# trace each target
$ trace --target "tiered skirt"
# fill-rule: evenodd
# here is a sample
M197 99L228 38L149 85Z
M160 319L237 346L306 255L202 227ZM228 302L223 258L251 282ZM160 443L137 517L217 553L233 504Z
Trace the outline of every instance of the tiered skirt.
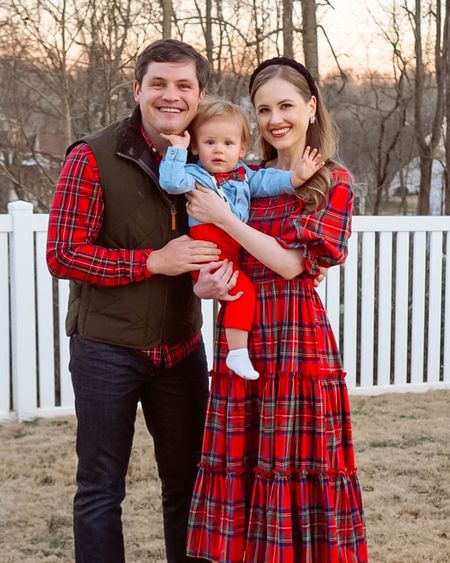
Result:
M367 561L364 519L360 491L354 459L348 398L344 374L322 376L289 372L264 374L257 381L247 381L227 372L213 374L201 461L192 502L188 538L188 555L223 563L354 563Z

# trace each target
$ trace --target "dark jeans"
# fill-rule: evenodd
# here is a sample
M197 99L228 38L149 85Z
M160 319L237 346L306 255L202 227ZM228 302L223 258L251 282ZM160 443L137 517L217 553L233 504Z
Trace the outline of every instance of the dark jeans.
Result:
M173 368L155 368L149 360L140 357L132 350L98 342L75 335L71 339L71 352L70 367L75 395L75 404L78 423L76 448L78 457L77 490L74 501L75 554L77 563L121 563L125 562L121 517L121 503L125 496L125 481L133 439L137 405L141 401L147 427L154 440L155 455L162 486L162 501L167 559L169 563L182 563L195 560L186 556L186 531L191 497L200 455L208 391L207 368L203 345Z

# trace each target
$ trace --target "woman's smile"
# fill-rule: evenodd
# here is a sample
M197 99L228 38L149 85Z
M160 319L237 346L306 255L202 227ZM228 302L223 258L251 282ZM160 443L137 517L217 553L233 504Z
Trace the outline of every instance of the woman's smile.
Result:
M271 131L270 131L272 135L273 136L277 138L283 137L288 133L291 131L292 127L290 126L288 127L287 127L271 129Z

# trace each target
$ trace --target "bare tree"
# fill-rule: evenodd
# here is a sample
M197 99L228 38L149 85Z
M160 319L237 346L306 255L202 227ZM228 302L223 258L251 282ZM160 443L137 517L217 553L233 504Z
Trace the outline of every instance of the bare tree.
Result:
M213 58L213 44L214 46L212 31L213 28L212 23L212 0L206 0L205 5L205 25L204 30L206 49L207 58L212 62ZM195 5L198 5L197 1Z
M48 205L65 147L85 133L99 128L129 112L132 102L130 83L132 78L128 65L135 56L139 43L138 39L150 18L150 13L145 23L141 18L141 10L136 0L85 0L79 3L72 0L0 0L0 9L9 15L3 22L0 43L1 90L11 92L13 96L0 96L0 117L13 134L6 135L0 149L8 153L8 158L3 159L1 165L3 176L9 188L25 199L33 200L38 209L44 210Z
M172 17L173 11L172 0L160 0L161 4L163 21L162 22L162 37L165 39L171 38L172 34Z
M417 209L418 214L423 215L429 214L430 206L430 197L432 166L438 144L441 138L441 130L444 113L444 86L445 58L443 50L443 35L441 5L441 0L436 0L434 8L429 10L428 15L431 19L430 24L434 23L435 46L434 51L434 74L427 72L424 57L422 26L422 0L415 0L415 7L413 12L405 2L403 6L407 13L414 33L414 39L416 63L415 82L415 137L418 148L420 161L420 188ZM434 111L432 117L431 131L427 130L424 119L424 101L427 79L432 80L436 93Z
M446 133L445 137L446 159L446 178L445 201L445 214L450 216L450 174L449 170L450 164L450 22L449 24L450 16L450 0L446 0L445 15L444 37L445 53L445 63L446 85Z
M344 152L353 160L349 162L365 186L364 205L366 213L376 214L380 213L388 196L387 190L394 178L411 158L413 141L412 128L408 124L409 107L412 97L406 78L406 72L404 68L398 77L382 76L373 72L368 72L367 76L356 83L350 80L344 92L339 95L339 106L345 105L349 115L345 116L342 111L334 112L344 136Z
M301 0L302 14L302 29L303 49L305 61L305 65L307 66L314 78L318 81L319 79L318 43L317 30L317 6L315 0Z
M207 0L173 5L173 0L142 4L134 0L0 0L0 13L9 15L0 24L0 129L6 133L0 137L0 173L10 186L38 195L43 186L50 193L65 146L81 136L127 114L134 104L131 94L131 61L144 43L162 37L175 37L190 42L207 56L215 73L209 88L219 95L248 106L247 89L249 72L261 61L278 53L303 59L318 81L319 75L318 28L328 42L339 72L334 81L323 78L324 96L329 98L335 119L347 132L343 149L357 172L370 186L370 209L380 211L386 196L386 187L409 148L407 135L411 117L408 101L411 91L408 76L413 74L409 61L398 59L394 79L372 74L359 82L350 78L344 92L345 76L324 29L317 23L320 12L330 1L302 0ZM430 131L428 105L434 100L434 90L425 90L422 113L425 133ZM424 63L425 87L434 86L434 69ZM427 17L434 22L438 16L437 12ZM402 49L392 44L393 51ZM401 0L405 5L413 0Z
M226 96L238 102L245 91L246 77L251 69L266 57L273 53L273 49L277 47L277 38L283 27L272 17L277 11L277 3L273 0L256 1L220 0L201 2L194 0L192 12L186 16L174 15L175 25L181 38L189 27L189 32L196 31L196 37L203 38L195 46L206 51L206 55L213 67L213 78L209 86L210 90L219 95ZM201 29L201 35L197 32Z
M294 54L293 43L293 0L283 0L282 7L283 34L283 53L285 57L293 58Z
M214 22L218 26L220 26L220 19L218 16L214 21L212 9L212 0L207 0L204 4L204 14L202 11L200 4L197 0L194 0L194 3L198 18L198 24L202 31L204 39L206 52L206 57L214 68L215 72L210 84L209 87L212 92L217 92L221 79L221 57L224 37L222 31L218 35L218 45L215 44L214 27ZM218 13L220 13L221 5L221 1L219 0L216 4L216 9ZM213 55L216 47L220 54L216 57Z
M408 111L412 97L409 86L410 60L402 53L401 42L402 32L395 3L391 8L384 11L389 17L388 24L377 22L381 35L391 47L392 57L392 88L379 93L376 86L372 84L376 103L378 116L376 117L378 125L377 134L376 155L373 162L375 173L375 194L372 211L375 215L380 212L384 193L391 183L395 174L399 175L400 190L402 201L402 209L406 214L407 206L403 167L411 158L413 151L409 133L405 136L405 131L409 132L408 122ZM379 107L379 96L385 94L391 101L390 106Z

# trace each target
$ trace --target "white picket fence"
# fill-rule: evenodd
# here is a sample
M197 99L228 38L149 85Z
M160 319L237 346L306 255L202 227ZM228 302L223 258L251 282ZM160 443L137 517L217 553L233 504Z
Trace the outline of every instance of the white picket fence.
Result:
M326 280L318 290L326 308L343 355L349 388L352 393L370 394L397 391L423 391L429 389L450 387L450 259L450 217L379 217L359 216L354 218L348 258L345 266L330 269ZM68 340L63 330L68 294L68 281L52 281L44 261L48 215L34 214L31 203L15 202L8 205L9 213L0 216L0 419L29 419L34 417L74 413L73 395L68 368ZM204 302L204 335L210 364L213 350L213 307L211 302Z

